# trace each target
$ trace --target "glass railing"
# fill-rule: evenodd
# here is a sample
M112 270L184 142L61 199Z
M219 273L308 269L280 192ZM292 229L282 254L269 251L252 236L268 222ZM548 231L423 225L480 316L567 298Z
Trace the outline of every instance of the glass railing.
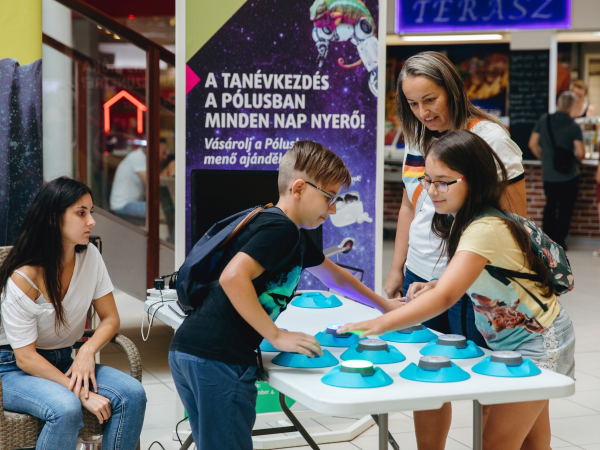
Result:
M46 180L67 174L85 183L93 190L95 205L140 228L148 237L148 284L158 272L159 238L170 243L174 242L175 192L174 150L175 146L175 114L174 99L175 83L175 54L88 5L77 0L44 0L43 62L44 120L44 174Z

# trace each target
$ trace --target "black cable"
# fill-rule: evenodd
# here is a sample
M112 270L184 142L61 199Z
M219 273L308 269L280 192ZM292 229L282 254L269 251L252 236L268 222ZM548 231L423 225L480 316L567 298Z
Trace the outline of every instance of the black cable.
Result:
M153 444L157 444L164 450L166 450L164 446L158 441L155 441L151 443L148 449L149 450L155 445Z
M179 436L178 431L178 426L183 422L189 419L186 417L180 421L176 424L176 430L175 428L176 434L176 436L181 446L183 443Z

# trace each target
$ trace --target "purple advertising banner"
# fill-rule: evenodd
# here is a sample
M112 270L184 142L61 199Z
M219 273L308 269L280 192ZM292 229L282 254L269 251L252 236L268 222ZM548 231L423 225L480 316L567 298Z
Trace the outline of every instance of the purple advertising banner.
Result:
M192 174L196 169L239 171L275 171L283 154L298 140L308 139L322 143L342 158L352 174L352 185L339 196L337 211L323 226L323 249L339 246L351 249L330 258L345 266L368 286L374 289L376 173L378 52L378 36L379 4L377 0L335 2L331 0L302 1L262 0L246 2L187 62L186 145L186 254L191 246L192 225L195 221L192 204ZM301 283L301 288L322 288L317 279L307 276Z

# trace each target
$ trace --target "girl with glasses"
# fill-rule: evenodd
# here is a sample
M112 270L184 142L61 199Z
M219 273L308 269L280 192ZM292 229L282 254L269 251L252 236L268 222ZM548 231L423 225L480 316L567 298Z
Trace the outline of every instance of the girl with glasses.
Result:
M450 132L432 144L426 154L424 183L435 209L431 230L443 242L443 253L450 261L439 280L432 281L411 301L404 306L373 320L346 325L337 331L362 330L361 336L376 335L418 324L447 310L467 292L475 312L477 327L493 351L517 351L540 367L573 377L575 336L571 320L557 300L553 283L547 268L532 249L528 232L513 220L491 216L488 212L502 210L502 200L507 188L507 171L497 155L483 139L467 131ZM483 449L496 449L500 442L502 450L535 449L549 449L551 435L547 400L490 406L483 432ZM487 264L514 271L538 275L542 281L538 282L523 279L506 285L491 275L485 268ZM497 166L501 172L501 180L497 176ZM431 423L430 430L438 425Z
M447 264L447 258L441 254L439 237L432 233L431 224L435 210L434 204L419 183L418 178L424 175L425 151L434 141L449 131L460 130L470 130L488 143L506 168L510 184L505 191L500 203L505 209L526 216L524 173L521 150L510 138L505 128L493 117L481 111L469 101L463 81L452 63L442 54L435 52L421 52L406 60L398 78L396 98L396 109L406 144L403 171L404 192L398 220L395 246L391 269L383 288L390 299L401 295L412 297L429 281L440 276ZM447 405L437 411L416 411L414 417L419 450L444 449L451 420L451 406ZM428 327L443 333L461 334L484 348L487 344L475 326L473 309L468 299L458 301L449 311L424 323ZM462 187L463 182L449 188ZM432 430L431 423L438 427Z

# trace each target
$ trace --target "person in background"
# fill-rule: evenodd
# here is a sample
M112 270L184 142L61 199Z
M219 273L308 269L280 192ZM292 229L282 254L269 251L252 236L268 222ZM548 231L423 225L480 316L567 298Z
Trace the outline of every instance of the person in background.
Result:
M405 62L398 79L396 98L396 109L404 135L406 144L403 173L404 191L398 219L396 240L391 270L383 288L390 299L401 294L413 298L419 296L419 291L431 280L439 277L446 267L447 258L442 252L442 240L432 233L431 224L435 211L434 204L419 183L418 179L424 174L426 149L447 132L457 130L470 130L488 143L507 169L509 180L502 201L503 208L526 216L525 185L521 149L511 140L507 131L498 120L475 107L468 99L464 83L452 62L442 54L429 51L414 55ZM486 342L476 327L472 302L465 296L446 311L440 311L440 315L422 324L441 333L462 334L477 345L488 348ZM414 411L414 417L418 449L444 449L452 417L451 403L447 403L438 410L430 411Z
M588 92L588 88L585 82L581 80L577 80L572 84L571 90L576 96L576 101L570 115L573 118L577 118L592 117L596 115L595 107L587 102L587 98Z
M31 415L45 421L36 445L36 450L76 450L79 430L83 427L82 407L94 414L101 424L105 424L101 448L108 450L135 450L140 437L146 405L145 390L137 380L119 370L95 363L95 355L118 333L120 321L113 293L113 286L99 251L88 241L94 224L92 191L81 182L61 176L42 187L29 209L12 249L0 267L0 374L2 381L4 406L7 410ZM89 309L92 304L101 321L92 336L82 346L73 360L72 353L74 343L82 337Z
M117 168L112 186L110 197L110 208L112 212L119 216L128 216L140 218L146 218L146 175L147 159L145 146L140 146L139 148L130 152L120 163ZM160 162L166 160L167 156L167 149L166 142L161 141L159 148Z
M549 237L566 250L565 240L568 234L578 192L579 176L577 162L584 158L585 152L581 128L575 122L572 117L572 112L577 100L576 94L567 90L559 95L556 113L550 114L549 118L556 146L572 150L575 155L570 168L564 173L557 171L554 166L554 159L555 149L548 128L548 114L543 115L536 125L530 137L529 146L534 156L542 161L542 176L546 201L543 214L543 230Z
M175 153L169 153L166 138L160 138L160 154L164 156L161 161L161 168L160 177L175 177Z
M146 152L145 147L141 147L130 152L120 163L117 168L112 186L110 197L110 208L117 216L129 216L145 218L146 214L145 188L146 182Z

